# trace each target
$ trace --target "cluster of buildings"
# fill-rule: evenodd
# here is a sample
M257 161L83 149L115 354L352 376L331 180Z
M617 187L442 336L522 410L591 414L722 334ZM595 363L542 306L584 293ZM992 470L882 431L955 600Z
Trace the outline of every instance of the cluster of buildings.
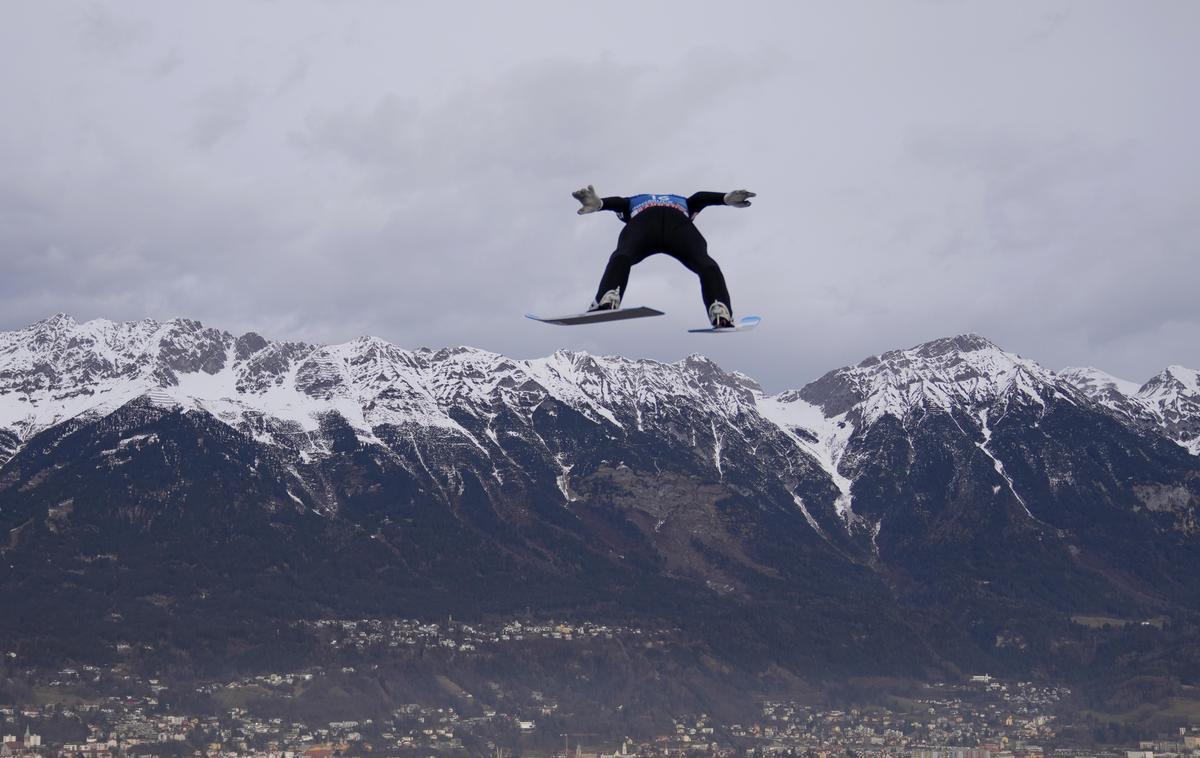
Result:
M532 702L518 714L486 708L473 715L464 715L454 708L411 703L398 707L385 719L346 720L317 724L264 716L236 707L217 714L188 714L175 712L158 701L155 681L126 676L131 690L142 694L104 697L98 702L24 707L0 706L0 730L14 730L3 734L0 758L115 758L132 755L178 755L211 757L256 756L263 758L328 758L345 755L377 754L470 755L499 750L491 736L538 733L538 719L558 711L557 702L536 691ZM321 672L271 674L247 680L271 686L310 681ZM36 731L37 724L70 723L73 737L45 741ZM245 686L249 683L202 684L196 692L205 693ZM15 728L23 724L23 737Z
M751 725L734 724L729 727L731 737L748 739L771 751L786 754L796 751L821 755L853 753L866 756L907 756L911 758L1044 758L1046 750L1038 743L1056 738L1054 706L1070 693L1068 689L1023 682L1011 684L977 678L967 686L940 684L929 687L929 696L896 702L893 707L840 710L821 710L800 703L764 701L760 719Z
M1168 739L1140 742L1136 750L1125 751L1124 758L1186 758L1200 753L1200 727L1180 728L1178 735Z
M539 622L514 620L493 624L467 624L449 620L444 625L412 619L369 619L351 620L327 619L302 623L329 638L329 645L338 648L352 648L363 651L387 648L438 647L467 652L509 643L536 640L580 641L606 639L636 639L652 646L663 646L670 630L648 631L635 627L588 622L548 621Z
M40 735L32 733L27 725L23 736L8 734L0 735L0 756L25 756L38 755L43 742Z
M137 681L138 695L112 696L97 702L27 708L1 707L0 716L4 733L1 758L115 758L128 755L182 755L211 758L251 755L263 758L330 758L353 755L551 755L546 750L513 750L513 739L540 735L543 747L553 734L539 735L539 719L555 716L559 705L539 692L520 712L501 712L484 706L465 714L451 707L414 703L397 707L387 718L337 721L315 724L259 715L237 706L218 714L178 714L158 703L156 680ZM587 752L568 735L563 735L566 755L694 756L801 755L816 758L845 755L884 758L1050 758L1052 752L1040 746L1055 739L1053 708L1070 692L1026 682L1006 683L991 680L960 685L932 685L919 698L895 701L890 708L822 709L791 701L763 701L754 722L725 724L706 713L678 716L665 734L638 741L616 737L608 743L609 753ZM1177 740L1145 743L1117 758L1182 758L1200 751L1200 731L1185 732ZM496 633L528 636L620 633L603 627L564 630L557 625L503 626ZM52 722L76 722L75 737L58 741L42 740L37 725ZM320 673L269 674L248 681L276 687L308 682ZM340 622L353 635L380 633L371 623ZM478 629L462 626L457 633L483 639ZM1082 754L1053 750L1053 758L1082 758ZM419 633L423 625L414 625L407 631Z
M1200 728L1182 730L1178 735L1114 753L1061 749L1056 717L1069 690L1027 682L1002 682L982 675L964 683L931 684L908 698L893 697L886 707L822 708L799 702L771 700L758 703L756 716L745 723L727 723L707 713L679 715L662 735L634 740L618 735L568 735L558 701L537 690L490 706L464 692L462 708L414 703L393 708L386 716L312 723L232 706L229 695L251 685L281 695L347 669L264 674L231 682L200 684L193 690L207 703L226 703L215 713L188 713L160 702L179 702L158 679L143 679L116 668L78 667L47 673L38 685L42 692L60 692L59 703L40 706L0 705L0 758L118 758L137 755L200 758L336 758L340 756L673 756L779 756L889 758L1196 758L1200 755ZM492 627L450 623L442 626L414 621L314 621L338 646L363 647L420 644L464 650L522 640L564 640L630 638L649 643L661 638L640 629L592 624L510 622ZM101 676L123 694L85 698L74 697L71 686L99 681Z

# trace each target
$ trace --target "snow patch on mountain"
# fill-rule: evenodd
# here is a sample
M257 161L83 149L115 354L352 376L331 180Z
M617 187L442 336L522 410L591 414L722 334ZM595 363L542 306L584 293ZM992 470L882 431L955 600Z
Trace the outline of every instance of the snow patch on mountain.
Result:
M827 537L815 519L811 514L801 497L793 494L793 499L808 524L823 537Z
M758 412L788 434L798 447L818 462L824 471L830 476L840 493L835 503L835 511L849 525L855 518L852 507L851 480L840 473L838 467L855 427L849 422L845 413L835 417L827 417L821 408L804 400L797 391L789 391L774 396L756 395L756 405ZM805 516L811 518L806 509Z
M992 432L989 422L987 409L980 409L978 417L984 441L976 443L977 448L987 456L993 463L994 469L997 473L1006 483L1009 490L1022 507L1027 516L1033 520L1037 520L1031 511L1027 502L1017 491L1011 476L1006 471L1003 463L989 448ZM992 494L997 494L998 490L994 489Z

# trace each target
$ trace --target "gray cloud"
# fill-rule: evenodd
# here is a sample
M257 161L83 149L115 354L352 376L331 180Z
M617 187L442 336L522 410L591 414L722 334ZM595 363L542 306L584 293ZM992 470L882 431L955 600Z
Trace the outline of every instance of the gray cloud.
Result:
M173 48L160 58L160 59L153 63L151 70L152 75L156 77L164 77L168 76L179 68L184 62L177 49Z
M147 33L147 24L140 20L126 16L101 3L88 3L82 7L75 18L75 22L81 43L86 50L103 55L112 55L122 53L129 50L146 39Z
M190 130L191 138L194 145L203 149L210 148L246 124L250 117L251 108L256 95L255 91L243 82L238 81L212 88L201 94L197 101L197 113Z
M0 145L0 328L12 328L62 310L83 318L197 317L228 329L331 342L370 332L408 346L468 344L524 357L566 348L673 360L698 350L781 389L877 351L951 333L974 330L1051 366L1090 363L1139 381L1169 363L1200 365L1196 202L1200 173L1193 147L1200 107L1184 94L1200 59L1192 37L1200 7L1190 3L1059 2L1023 7L914 2L879 6L698 3L685 15L666 5L645 7L640 25L620 15L552 2L456 7L306 2L171 6L139 0L123 3L66 3L0 10L0 91L7 93ZM710 209L697 219L732 286L735 310L767 317L759 331L732 339L693 338L682 330L704 320L695 279L669 259L652 259L635 268L629 298L668 310L668 318L601 328L553 329L522 320L523 311L576 311L587 302L621 225L608 214L578 217L569 191L589 182L604 194L748 187L761 195L750 210Z

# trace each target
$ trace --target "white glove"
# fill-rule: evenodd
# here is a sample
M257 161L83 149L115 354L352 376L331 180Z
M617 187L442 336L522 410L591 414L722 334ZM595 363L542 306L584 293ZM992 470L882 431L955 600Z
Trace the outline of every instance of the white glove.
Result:
M603 206L603 202L597 194L592 185L588 185L586 188L580 189L572 193L573 197L580 202L583 207L576 212L582 214L590 213L602 210Z
M748 198L756 197L756 193L742 189L728 192L724 197L724 204L736 207L749 207L751 203Z

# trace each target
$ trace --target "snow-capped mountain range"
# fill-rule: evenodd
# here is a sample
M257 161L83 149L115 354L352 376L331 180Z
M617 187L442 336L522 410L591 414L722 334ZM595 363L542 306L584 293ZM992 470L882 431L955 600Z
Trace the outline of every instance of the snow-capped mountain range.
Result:
M725 374L699 355L674 365L561 352L540 360L518 361L474 348L405 350L370 336L331 346L269 341L251 333L236 337L190 320L122 322L95 320L80 324L62 314L17 331L0 333L0 426L22 440L74 417L100 417L143 395L155 403L203 411L265 442L321 452L315 435L325 414L339 413L365 442L377 441L372 430L381 425L436 427L481 443L454 418L461 412L487 418L497 406L519 407L531 391L570 405L589 419L623 426L616 414L631 415L637 425L643 412L653 416L664 401L687 404L727 419L753 406L755 383L742 376Z
M891 649L898 660L943 655L921 640L967 611L984 626L946 648L992 661L1009 654L978 640L1021 640L1028 651L1048 618L1120 607L1147 613L1200 605L1200 594L1184 579L1200 568L1200 398L1196 371L1172 366L1139 388L1089 368L1054 372L971 334L946 338L868 358L794 390L768 395L752 380L696 354L675 364L563 351L525 361L467 347L407 350L369 336L338 345L313 345L232 334L190 320L80 323L61 315L0 335L0 535L0 603L19 608L43 588L64 581L66 606L109 607L116 592L126 616L164 592L160 574L169 566L174 611L202 624L221 586L243 615L316 603L330 612L363 613L372 608L472 613L542 606L658 614L674 625L715 617L790 619L787 635L753 624L717 636L760 635L764 651L854 667L866 652ZM113 561L124 571L120 592L77 583ZM862 630L851 643L807 624L807 614ZM0 621L0 635L20 639L29 630Z
M363 337L336 346L269 341L251 332L238 337L191 320L116 322L100 319L81 323L61 314L19 330L0 333L0 427L19 443L70 418L102 416L143 395L156 403L201 410L264 441L320 454L319 426L326 413L341 414L364 442L377 441L373 430L382 424L436 427L481 443L454 418L463 411L487 419L500 406L527 406L530 391L564 402L590 419L620 426L653 420L668 406L684 406L728 422L754 412L788 430L802 429L819 442L808 446L832 464L846 429L870 426L886 415L902 419L931 408L975 410L1017 395L1038 403L1046 393L1077 400L1081 395L1129 419L1154 420L1163 431L1195 454L1200 454L1200 371L1172 365L1140 387L1093 368L1068 368L1057 373L1002 349L976 334L940 339L905 350L893 350L830 373L803 388L767 396L749 376L724 372L698 354L674 364L561 351L546 358L522 361L471 348L405 350L377 338Z

